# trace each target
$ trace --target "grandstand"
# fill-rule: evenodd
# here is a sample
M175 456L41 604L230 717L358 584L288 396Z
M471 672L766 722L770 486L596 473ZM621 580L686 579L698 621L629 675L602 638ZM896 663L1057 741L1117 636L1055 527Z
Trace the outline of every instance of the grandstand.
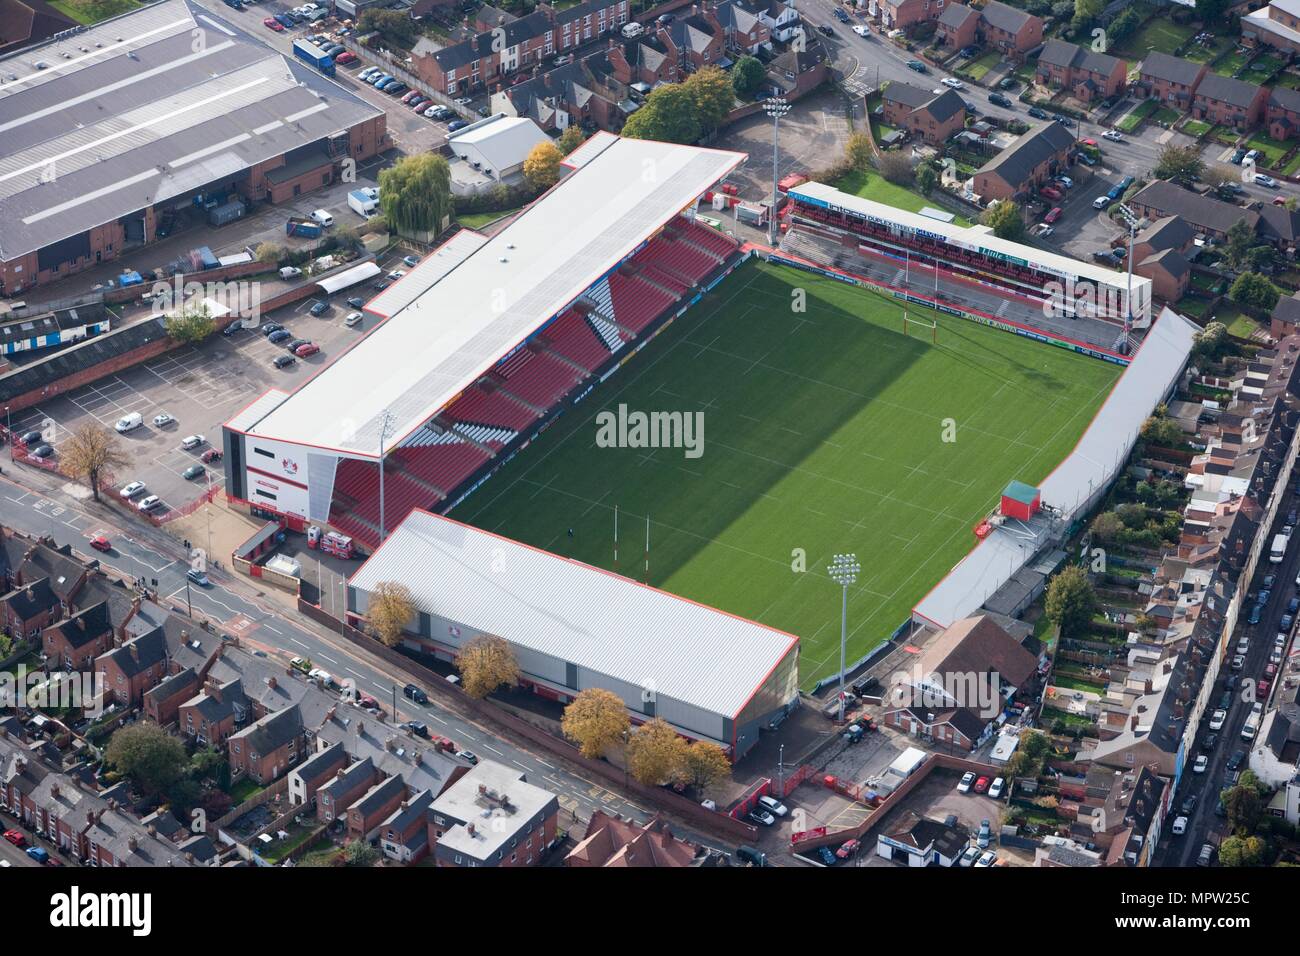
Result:
M853 241L860 253L901 265L937 267L951 278L1013 295L1024 303L1026 316L1046 316L1048 303L1072 320L1086 318L1090 324L1108 326L1105 345L1126 356L1135 343L1124 337L1123 319L1128 293L1128 275L1030 246L998 238L985 226L963 227L875 202L812 181L788 191L790 232L787 244L799 251L801 234L823 235L835 242ZM1132 279L1133 329L1142 330L1151 326L1151 281L1136 275ZM1090 294L1097 307L1097 315L1076 311L1076 300L1080 294ZM1055 287L1067 291L1053 298L1044 290Z
M387 321L290 395L266 395L223 426L227 496L261 515L285 518L291 527L325 523L372 548L414 508L444 512L599 378L604 378L636 346L740 261L737 242L691 219L694 201L742 161L744 154L598 135L569 157L570 174L490 240L471 232L460 232L365 308Z

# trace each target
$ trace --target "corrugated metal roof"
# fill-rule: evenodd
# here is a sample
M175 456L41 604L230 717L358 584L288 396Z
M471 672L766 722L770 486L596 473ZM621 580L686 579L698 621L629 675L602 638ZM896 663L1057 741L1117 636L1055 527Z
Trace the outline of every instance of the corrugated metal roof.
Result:
M381 582L401 582L411 590L417 608L501 637L517 645L641 687L652 681L656 693L728 717L736 715L781 660L797 645L797 637L595 568L418 509L412 512L350 580L350 585L368 592Z
M0 161L0 259L10 260L330 136L382 112L306 65L272 51L239 28L184 0L165 0L64 39L37 46L0 60L0 72L18 76L0 86L0 138L6 147Z
M359 456L374 456L384 433L388 450L397 445L563 309L744 158L744 154L651 141L607 137L604 150L545 194L461 263L297 391L254 428L258 435ZM356 381L369 383L363 392L351 386ZM391 416L388 430L383 429L385 415Z
M486 242L488 238L472 230L462 229L421 261L397 282L368 302L364 310L384 318L394 315L413 302L431 286L440 280Z
M226 427L239 431L244 431L279 404L287 397L287 393L277 389L269 389L228 421Z

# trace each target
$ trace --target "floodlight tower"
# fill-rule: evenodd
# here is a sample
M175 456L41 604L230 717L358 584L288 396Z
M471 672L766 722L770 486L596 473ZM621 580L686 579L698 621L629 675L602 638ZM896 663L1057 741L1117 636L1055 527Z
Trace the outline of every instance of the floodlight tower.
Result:
M384 477L384 469L386 457L385 445L388 432L392 422L392 418L389 409L384 409L381 418L379 440L379 538L381 546L386 536L385 513Z
M1121 203L1118 208L1128 227L1127 288L1124 321L1124 335L1121 351L1123 355L1128 353L1133 314L1131 302L1133 270L1133 248L1136 230L1139 219L1125 204Z
M778 198L779 119L791 110L791 104L783 98L778 97L769 99L765 102L764 111L774 120L773 145L773 162L772 203L769 219L769 244L775 249L778 239L777 214Z
M835 554L829 569L829 576L842 587L842 609L839 680L839 719L842 723L844 717L844 701L845 689L847 618L847 595L848 587L855 583L860 569L855 553Z

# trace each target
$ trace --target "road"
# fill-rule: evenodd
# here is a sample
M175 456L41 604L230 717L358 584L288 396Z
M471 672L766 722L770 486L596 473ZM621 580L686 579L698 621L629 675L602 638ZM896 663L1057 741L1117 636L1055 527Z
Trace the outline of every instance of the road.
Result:
M929 74L919 75L904 65L913 55L874 32L863 38L852 32L852 24L869 22L855 13L850 13L850 24L841 23L833 17L832 9L846 9L832 0L808 0L799 7L804 17L815 26L829 24L835 35L825 43L832 56L835 69L842 75L848 88L863 91L895 81L938 88L940 80L949 74L931 64ZM1126 136L1120 144L1099 139L1108 126L1086 119L1071 126L1080 139L1096 139L1103 148L1103 160L1093 171L1114 182L1126 175L1148 178L1166 144L1183 146L1195 145L1193 138L1149 125L1134 136ZM965 80L960 95L980 113L1002 119L1017 118L1033 126L1042 123L1026 116L1026 106L1014 100L1010 109L989 103L990 91ZM1070 243L1074 232L1088 216L1066 217L1057 228L1053 241L1044 245L1064 247L1073 256L1086 259L1097 246L1091 239L1078 248ZM1278 194L1300 196L1300 187L1283 181L1279 189L1269 189L1250 182L1243 185L1250 199L1270 203ZM1201 150L1206 165L1226 165L1231 149L1211 142ZM1099 119L1107 111L1097 110L1092 116ZM1121 107L1115 115L1122 116L1128 107ZM1088 201L1105 191L1098 188ZM1118 235L1119 229L1111 228L1110 235Z
M1155 865L1174 866L1192 866L1203 843L1226 824L1215 814L1219 793L1226 787L1227 761L1235 751L1249 753L1252 743L1241 737L1241 731L1254 701L1253 686L1262 676L1274 647L1274 637L1281 630L1279 623L1289 601L1299 590L1295 583L1300 567L1300 551L1293 534L1288 552L1280 564L1271 564L1265 555L1252 586L1251 598L1258 592L1266 575L1275 576L1270 598L1258 625L1248 625L1246 609L1231 640L1227 655L1196 738L1195 750L1187 755L1182 781L1170 809L1170 821L1156 855ZM1210 718L1225 687L1226 679L1236 688L1226 722L1213 749L1205 750L1205 739L1209 732ZM1180 814L1183 803L1190 795L1197 795L1196 805L1189 817L1187 833L1182 836L1172 836L1172 818ZM1233 671L1230 666L1238 641L1244 637L1249 638L1249 649L1241 671ZM1279 530L1289 510L1300 505L1300 497L1288 497L1280 509ZM1201 774L1192 773L1191 764L1201 752L1209 757L1208 768ZM1244 760L1238 770L1247 768ZM1268 530L1270 542L1274 531Z
M238 576L222 570L209 572L210 588L186 587L186 564L181 544L156 527L140 525L104 505L76 502L60 489L60 478L6 461L4 477L0 477L0 512L6 525L33 535L50 535L60 544L69 543L83 558L98 557L103 565L130 580L143 575L150 583L157 578L159 600L185 613L189 603L195 616L206 616L253 649L262 649L285 657L304 656L340 677L354 679L358 691L372 694L386 710L390 710L394 687L398 688L398 720L424 720L432 732L447 736L466 749L526 772L530 781L557 794L564 809L585 819L597 808L645 823L654 813L608 788L585 777L548 754L542 757L499 737L475 721L434 699L424 707L401 698L400 689L409 678L312 622L281 609ZM107 534L114 550L102 555L89 551L87 540L96 534ZM683 837L727 850L723 842L677 827Z

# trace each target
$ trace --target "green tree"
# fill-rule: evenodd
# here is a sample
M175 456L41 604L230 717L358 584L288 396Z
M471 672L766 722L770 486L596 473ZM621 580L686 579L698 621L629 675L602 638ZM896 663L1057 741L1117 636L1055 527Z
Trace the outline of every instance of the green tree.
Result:
M1203 171L1205 165L1197 146L1193 145L1185 147L1169 144L1162 149L1157 163L1152 172L1154 178L1185 182L1197 181Z
M683 84L695 106L695 111L702 135L710 134L718 129L736 104L734 87L729 75L717 66L710 65L696 71L689 76Z
M1231 0L1195 0L1195 11L1197 19L1209 29L1210 25L1219 23L1223 20Z
M196 344L201 342L215 331L216 325L210 310L205 304L188 304L177 312L167 315L164 319L164 327L169 337L180 344Z
M1078 565L1070 565L1053 577L1048 587L1045 606L1045 612L1048 618L1059 626L1063 637L1072 637L1084 631L1090 622L1096 607L1096 596L1092 585L1084 568Z
M359 33L378 32L383 40L389 45L409 49L414 43L418 35L415 24L405 11L382 10L368 10L362 13L359 22Z
M398 232L409 234L441 232L453 210L450 182L450 170L446 158L432 153L422 153L402 158L379 173L380 203L385 221Z
M1013 241L1018 241L1024 237L1024 223L1019 208L1013 203L1009 201L1002 201L988 207L981 216L981 222L991 228L997 237Z
M1243 836L1253 833L1258 825L1264 805L1261 795L1257 788L1239 783L1222 794L1222 800L1229 824L1236 834Z
M640 109L633 113L623 128L623 135L633 138L653 140L683 144L695 143L702 133L694 101L682 84L664 84L652 91Z
M105 759L107 763L130 780L136 790L148 797L161 797L170 792L185 772L188 762L183 744L157 724L149 721L138 721L114 732L105 751Z
M916 188L923 195L928 195L938 184L938 175L933 166L928 163L924 163L916 169L915 182Z
M869 170L875 155L870 138L864 133L854 133L849 138L846 144L845 151L846 161L853 170L864 173Z
M580 126L571 122L556 141L556 144L562 153L566 156L584 142L585 138Z
M1280 297L1280 292L1267 278L1256 273L1246 273L1240 274L1229 289L1229 296L1234 303L1266 312L1271 311Z
M1219 849L1219 864L1225 867L1253 867L1263 865L1265 856L1266 846L1263 840L1256 836L1243 837L1234 835L1226 838L1221 842Z
M1185 442L1186 437L1180 425L1174 420L1168 417L1161 406L1157 413L1147 418L1142 427L1140 434L1142 439L1157 445L1177 448Z
M346 845L344 852L344 859L345 865L353 867L369 867L375 865L379 858L379 851L364 839L355 839Z
M1105 0L1075 0L1072 26L1075 32L1094 23L1101 14L1105 5Z
M1212 321L1194 335L1194 351L1197 355L1201 355L1212 359L1218 356L1227 343L1228 330L1224 322Z
M1241 269L1247 260L1248 253L1255 243L1255 235L1253 227L1243 219L1238 219L1228 230L1222 247L1223 257L1229 266L1235 270Z
M898 151L884 152L878 159L878 167L881 174L888 182L900 185L912 185L915 174L914 168L909 158L905 153Z
M751 98L764 82L766 73L762 63L756 58L750 55L743 55L736 60L731 72L732 81L736 94L746 98Z
M1118 515L1111 510L1100 514L1094 519L1091 525L1091 529L1095 537L1103 543L1110 543L1115 541L1122 530L1124 526Z

